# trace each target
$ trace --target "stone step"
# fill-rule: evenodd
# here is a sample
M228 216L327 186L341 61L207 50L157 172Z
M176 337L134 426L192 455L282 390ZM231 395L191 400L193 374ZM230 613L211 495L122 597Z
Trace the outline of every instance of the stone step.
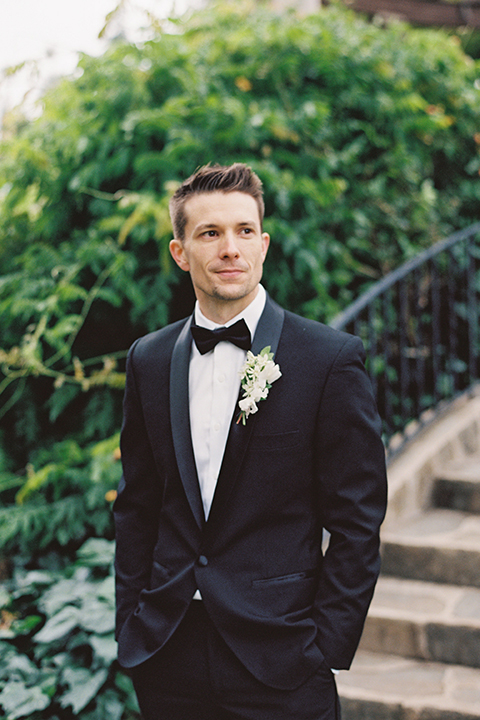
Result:
M454 586L385 577L380 577L369 612L362 637L361 648L365 650L388 653L432 661L462 665L480 668L480 589L470 587Z
M382 538L382 572L387 575L439 583L480 587L480 516L446 509L431 509L409 521L405 521L401 526L384 532Z
M458 461L449 463L443 468L434 482L432 500L433 506L480 514L480 454L475 454Z
M350 671L339 673L337 681L342 711L342 720L478 720L480 716L480 669L420 661L387 654L375 653L359 650Z

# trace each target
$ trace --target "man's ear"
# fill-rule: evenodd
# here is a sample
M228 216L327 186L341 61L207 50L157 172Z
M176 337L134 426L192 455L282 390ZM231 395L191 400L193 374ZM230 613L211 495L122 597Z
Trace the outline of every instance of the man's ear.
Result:
M169 246L170 252L175 262L183 271L188 272L190 268L187 259L183 243L176 238L174 238L170 241Z
M265 260L269 246L270 242L270 238L269 234L264 232L263 234L262 232L262 250L263 260Z

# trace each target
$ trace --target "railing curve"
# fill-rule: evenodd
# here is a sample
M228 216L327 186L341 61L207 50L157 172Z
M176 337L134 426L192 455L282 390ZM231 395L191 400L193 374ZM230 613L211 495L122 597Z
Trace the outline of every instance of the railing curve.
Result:
M376 283L330 323L334 327L360 336L366 348L366 367L371 379L383 425L385 442L393 450L405 436L405 431L422 425L435 408L471 387L480 377L479 315L480 305L480 222L453 234L424 251Z

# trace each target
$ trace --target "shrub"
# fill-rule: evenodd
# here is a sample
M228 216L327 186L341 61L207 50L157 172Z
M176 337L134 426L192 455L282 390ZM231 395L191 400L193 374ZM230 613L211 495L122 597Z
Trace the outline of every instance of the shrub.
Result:
M72 439L55 444L50 450L37 451L27 469L26 480L8 472L0 476L0 553L7 557L19 554L31 561L52 550L60 550L67 556L73 552L89 537L113 538L113 522L110 508L121 473L118 448L118 435L83 449Z
M0 629L0 705L8 720L27 717L32 720L139 720L139 714L130 680L121 671L116 662L116 644L114 638L114 582L112 573L113 543L102 539L91 539L80 548L74 564L66 568L58 567L61 560L52 555L43 559L43 567L33 570L18 566L12 580L0 590L3 608Z

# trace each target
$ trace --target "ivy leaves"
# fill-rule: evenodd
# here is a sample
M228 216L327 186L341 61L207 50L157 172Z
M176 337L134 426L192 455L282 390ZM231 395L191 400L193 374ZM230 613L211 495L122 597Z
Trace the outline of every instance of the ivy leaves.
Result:
M8 586L8 593L4 593L4 614L9 613L12 620L8 629L0 630L0 704L9 720L27 717L31 720L39 720L45 716L41 712L48 709L48 717L75 717L84 720L119 720L122 716L131 720L138 718L130 681L119 672L115 664L116 648L114 637L114 585L111 565L113 557L113 543L102 539L90 539L78 551L75 564L66 570L25 571L20 568Z

